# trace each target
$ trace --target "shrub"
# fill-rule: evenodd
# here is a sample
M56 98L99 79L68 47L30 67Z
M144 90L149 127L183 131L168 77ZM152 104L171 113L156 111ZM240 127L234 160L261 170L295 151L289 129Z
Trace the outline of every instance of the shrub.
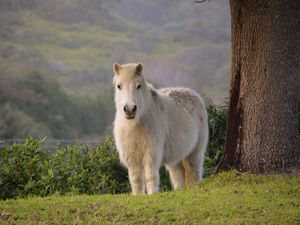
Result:
M91 194L128 192L130 189L126 169L120 164L115 146L112 137L108 137L99 145L92 149L86 145L74 144L76 145L58 146L56 151L52 154L46 154L41 147L43 140L35 140L29 137L24 144L14 144L5 148L0 151L0 198L3 199L15 197L24 197L30 195L46 196L57 192L61 194L70 193L82 193Z
M225 142L227 119L228 110L226 105L221 106L217 106L213 104L210 100L207 104L208 117L209 127L209 141L205 158L204 169L204 176L207 176L211 174L215 169L222 155Z
M29 195L40 195L40 190L43 188L42 179L45 169L43 164L47 156L40 150L40 146L43 140L35 140L28 138L24 144L14 144L7 147L0 151L0 198L9 198L18 196L23 197Z
M53 154L47 154L42 145L44 139L40 140L29 138L22 144L14 144L5 148L0 151L0 199L19 197L25 197L29 195L33 195L46 196L57 192L61 194L72 193L100 194L107 193L122 193L130 191L130 187L126 168L120 164L116 148L112 137L107 137L102 143L94 148L91 148L87 145L76 144L63 146L59 145ZM204 175L207 176L212 173L220 158L225 140L225 135L227 111L226 107L217 107L210 103L208 105L210 138L205 159L205 171ZM160 186L162 191L171 190L170 182L166 171L163 167L160 172L161 178L161 182Z
M59 192L62 194L70 192L91 194L110 193L116 193L127 192L129 188L126 168L120 165L116 149L112 138L109 137L104 140L102 144L98 145L95 149L91 149L86 145L83 146L79 144L64 146L66 147L59 146L57 151L49 158L46 164L47 173L43 178L45 185L45 194L51 194L55 192Z

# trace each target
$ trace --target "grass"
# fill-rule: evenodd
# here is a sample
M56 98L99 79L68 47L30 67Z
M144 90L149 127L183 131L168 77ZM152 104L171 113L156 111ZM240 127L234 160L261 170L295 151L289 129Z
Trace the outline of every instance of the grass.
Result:
M93 196L83 195L75 195L63 196L55 195L47 198L33 197L26 199L9 200L0 202L0 224L300 224L300 176L283 176L279 175L269 176L260 176L249 174L241 174L233 171L208 178L200 184L188 189L157 194L152 196L110 195L97 195Z

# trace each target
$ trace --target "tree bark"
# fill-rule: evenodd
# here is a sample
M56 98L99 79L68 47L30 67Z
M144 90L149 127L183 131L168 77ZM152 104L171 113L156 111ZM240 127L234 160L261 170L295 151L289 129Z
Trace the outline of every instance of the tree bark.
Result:
M283 1L273 0L230 0L232 24L232 76L231 80L229 110L226 142L223 156L218 166L217 171L235 168L241 171L250 171L256 173L288 173L300 170L300 127L299 123L300 101L300 0L287 0Z

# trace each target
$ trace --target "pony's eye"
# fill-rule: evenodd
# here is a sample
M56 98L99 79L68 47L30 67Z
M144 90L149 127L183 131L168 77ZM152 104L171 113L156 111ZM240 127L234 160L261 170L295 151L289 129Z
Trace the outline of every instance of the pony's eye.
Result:
M117 85L117 87L120 91L121 89L121 85Z
M138 89L142 88L141 87L140 83L139 86L138 84L136 88Z

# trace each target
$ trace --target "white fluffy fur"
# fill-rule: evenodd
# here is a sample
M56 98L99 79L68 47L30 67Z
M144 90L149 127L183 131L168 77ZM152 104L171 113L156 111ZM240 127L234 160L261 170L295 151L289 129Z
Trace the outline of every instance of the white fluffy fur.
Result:
M147 83L142 75L143 67L141 63L138 64L128 64L122 65L114 64L114 74L116 112L114 124L114 135L121 162L128 168L129 177L133 194L144 194L146 188L148 195L159 191L159 167L164 164L169 172L174 189L182 188L186 185L190 185L202 179L204 155L206 149L208 138L208 127L207 114L203 99L195 92L190 89L184 88L167 88L155 90L151 84ZM129 106L137 105L137 111L134 119L127 119L123 110L125 103ZM118 84L121 89L117 88ZM139 84L141 87L137 88Z

